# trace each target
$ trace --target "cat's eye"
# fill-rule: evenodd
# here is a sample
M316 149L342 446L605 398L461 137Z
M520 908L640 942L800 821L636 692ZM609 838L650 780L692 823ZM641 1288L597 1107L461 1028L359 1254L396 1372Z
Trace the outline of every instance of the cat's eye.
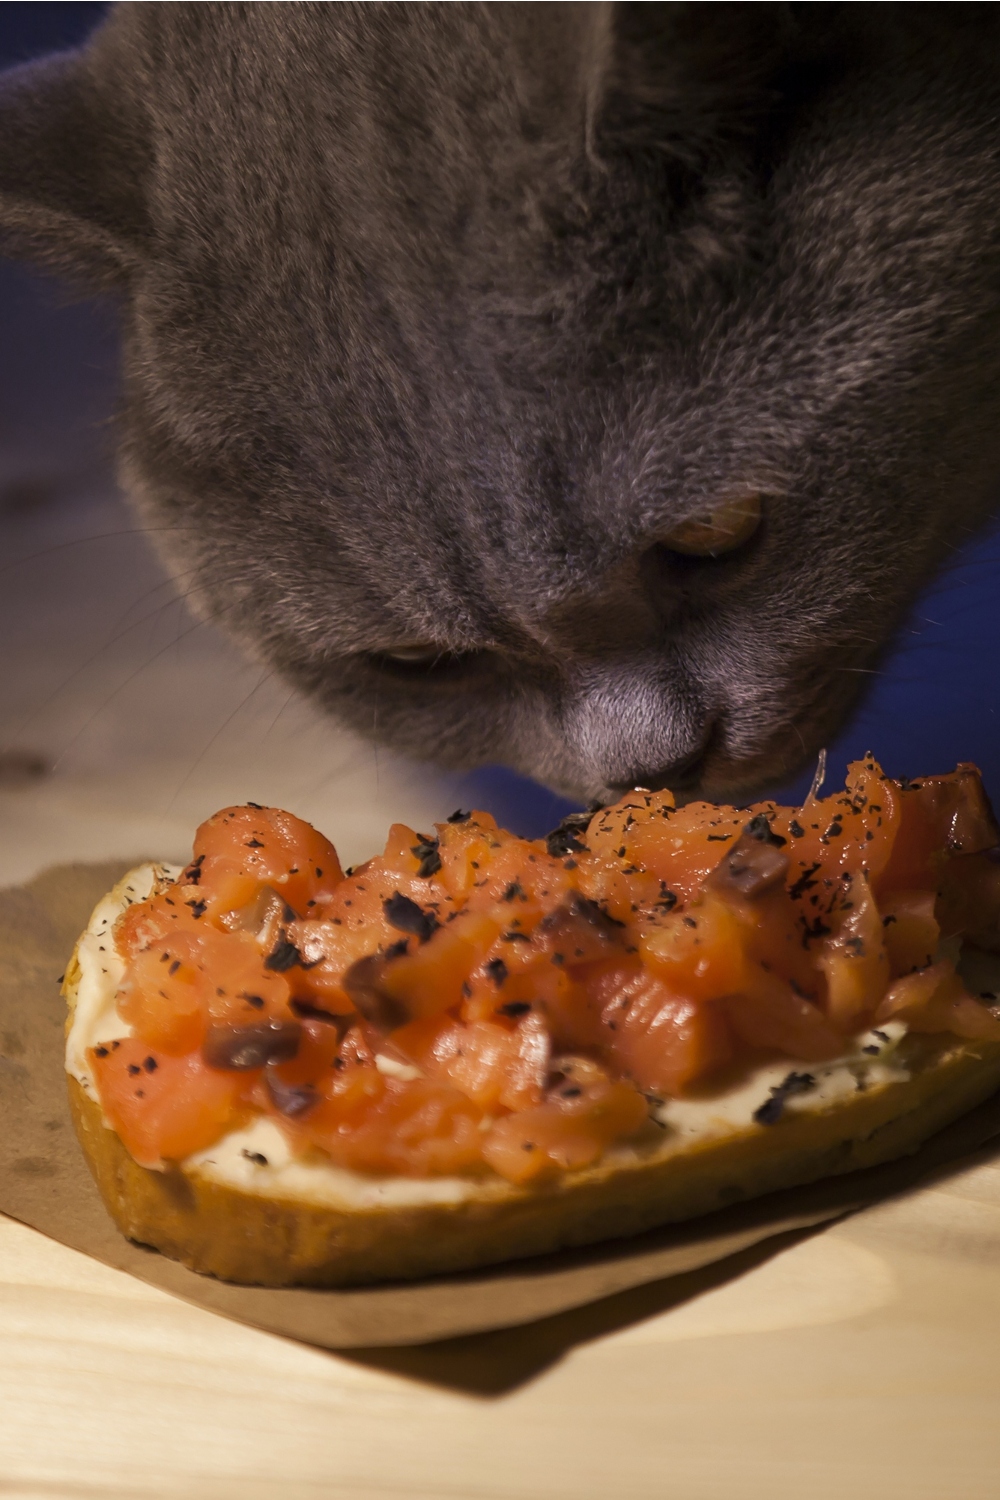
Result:
M713 557L733 551L746 543L759 527L762 514L762 500L760 494L742 494L721 501L710 511L702 516L683 522L661 537L661 544L675 552L692 556Z
M464 671L483 654L475 651L461 652L450 650L438 643L426 642L406 642L369 654L368 661L380 670L402 676L414 676L425 678L432 675L436 679L449 679Z
M411 642L376 653L378 660L397 665L411 667L431 666L439 659L449 655L446 649L435 643L421 642Z

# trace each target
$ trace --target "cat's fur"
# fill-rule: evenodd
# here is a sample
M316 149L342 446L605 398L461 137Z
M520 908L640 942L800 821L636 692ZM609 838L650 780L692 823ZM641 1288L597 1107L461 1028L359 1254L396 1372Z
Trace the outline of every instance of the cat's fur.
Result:
M991 5L529 5L122 4L83 51L7 74L0 85L0 222L7 247L120 291L124 326L123 466L128 486L202 608L359 731L453 766L500 759L582 799L672 779L714 794L743 793L800 765L835 727L918 587L990 509L1000 465L1000 19ZM752 491L765 494L765 524L747 547L719 559L682 558L663 544L679 521ZM381 654L415 640L439 643L443 659L430 670L395 665Z

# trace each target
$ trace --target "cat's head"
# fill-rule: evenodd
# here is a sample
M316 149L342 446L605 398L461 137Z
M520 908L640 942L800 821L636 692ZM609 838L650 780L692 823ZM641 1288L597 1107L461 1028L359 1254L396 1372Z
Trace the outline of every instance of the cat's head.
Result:
M1000 462L1000 98L994 6L258 6L120 6L85 50L10 73L0 83L0 229L9 247L118 290L124 327L123 469L129 487L196 605L360 732L455 767L500 760L585 800L635 784L743 795L799 766L835 730L919 586L990 509Z

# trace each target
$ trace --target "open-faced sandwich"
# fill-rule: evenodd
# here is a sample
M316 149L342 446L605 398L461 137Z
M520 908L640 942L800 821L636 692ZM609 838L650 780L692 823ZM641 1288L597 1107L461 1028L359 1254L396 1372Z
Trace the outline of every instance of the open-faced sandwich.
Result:
M889 780L870 757L851 766L845 791L793 810L768 803L745 809L696 803L677 809L670 794L636 790L608 809L570 818L545 841L529 842L502 831L488 814L457 812L431 836L394 825L383 855L344 875L329 841L291 814L250 804L223 810L200 827L186 869L147 865L132 872L99 904L67 970L69 1091L78 1134L107 1206L124 1233L200 1270L245 1283L341 1285L460 1269L633 1233L780 1188L901 1156L1000 1086L1000 1006L971 949L1000 947L1000 835L974 766L915 782Z

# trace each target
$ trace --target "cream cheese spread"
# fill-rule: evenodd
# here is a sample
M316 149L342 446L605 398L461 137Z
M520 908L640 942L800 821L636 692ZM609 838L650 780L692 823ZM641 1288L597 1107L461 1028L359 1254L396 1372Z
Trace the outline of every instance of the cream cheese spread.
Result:
M901 1022L890 1022L857 1038L843 1057L820 1064L786 1059L757 1067L744 1078L717 1094L652 1102L650 1138L613 1148L604 1160L624 1162L681 1149L696 1140L711 1140L751 1126L756 1113L778 1094L788 1113L817 1112L864 1089L906 1080L910 1076L900 1044L907 1030ZM362 1174L319 1159L294 1157L278 1123L263 1115L183 1161L182 1167L216 1183L272 1198L288 1197L330 1207L403 1206L432 1203L454 1203L509 1193L509 1184L499 1176L412 1178ZM180 866L145 864L132 871L96 908L76 950L79 971L75 1014L67 1037L66 1068L92 1098L98 1097L87 1062L87 1049L132 1033L117 1012L115 998L125 967L113 943L113 926L119 914L132 902L147 898L159 881L176 879ZM376 1064L387 1076L414 1076L417 1072L391 1058L379 1057ZM792 1074L803 1080L801 1091L785 1088Z

